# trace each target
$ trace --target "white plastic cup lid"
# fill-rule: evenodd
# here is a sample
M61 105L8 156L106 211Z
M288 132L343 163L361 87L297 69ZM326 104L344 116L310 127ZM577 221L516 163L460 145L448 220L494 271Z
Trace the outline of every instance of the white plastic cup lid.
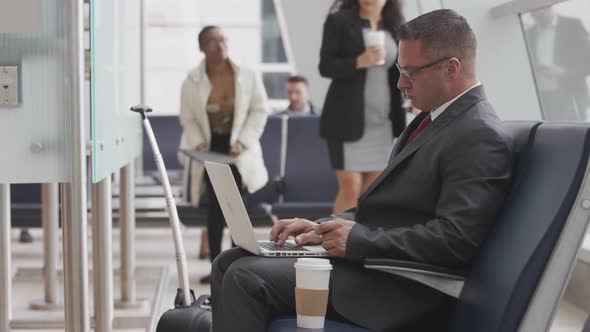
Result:
M330 270L332 269L332 265L331 265L329 260L327 259L315 258L298 258L297 262L293 265L297 268L303 268L317 270Z

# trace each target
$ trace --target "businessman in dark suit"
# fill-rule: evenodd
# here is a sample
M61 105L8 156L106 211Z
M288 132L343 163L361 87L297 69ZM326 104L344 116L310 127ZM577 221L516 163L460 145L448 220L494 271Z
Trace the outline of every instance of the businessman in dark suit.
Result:
M535 24L527 30L527 38L536 76L537 84L542 102L544 118L548 120L586 120L586 115L590 102L586 78L590 73L590 40L581 20L557 15L552 7L547 7L531 13Z
M360 198L356 209L314 222L302 219L281 220L271 231L271 239L281 244L291 235L301 244L321 244L329 252L333 266L327 317L345 321L379 331L442 331L455 302L450 297L413 281L376 271L365 270L360 263L364 258L394 258L467 269L500 211L511 180L512 142L485 96L484 91L475 74L476 39L466 20L452 10L438 10L423 15L405 24L400 30L399 63L400 77L398 84L415 106L422 111L403 133L393 150L388 166ZM214 331L238 330L240 326L247 326L254 331L264 331L272 315L294 314L294 259L272 259L252 256L239 248L224 252L214 263L212 288Z

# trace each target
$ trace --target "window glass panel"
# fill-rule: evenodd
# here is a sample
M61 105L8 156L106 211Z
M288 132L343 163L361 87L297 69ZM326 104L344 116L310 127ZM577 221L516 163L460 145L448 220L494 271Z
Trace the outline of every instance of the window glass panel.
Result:
M572 0L521 15L524 30L544 120L587 121L590 110L590 102L588 86L590 70L590 40L587 32L590 25L590 2L583 0Z
M287 99L286 89L285 85L287 80L291 75L288 73L263 73L263 82L268 95L269 99Z
M286 56L280 31L277 19L276 12L273 0L262 0L262 27L263 49L263 62L287 62Z

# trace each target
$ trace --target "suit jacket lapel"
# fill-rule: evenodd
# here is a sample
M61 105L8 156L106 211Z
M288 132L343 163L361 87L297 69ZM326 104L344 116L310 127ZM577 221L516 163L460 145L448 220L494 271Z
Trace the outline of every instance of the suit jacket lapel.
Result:
M356 14L354 21L353 19L349 24L349 28L351 33L352 40L350 41L351 45L359 45L359 49L363 50L366 48L365 45L363 35L363 22L358 13L357 11Z
M394 157L400 153L409 137L416 129L424 118L429 114L425 112L421 112L421 113L417 115L401 134L396 141L389 159L388 165L390 164Z
M468 109L473 105L478 102L486 99L483 87L480 85L469 91L454 102L439 116L429 125L409 144L404 147L403 145L407 139L406 136L413 131L407 129L400 138L395 148L399 150L399 153L395 154L387 166L378 177L365 191L359 200L365 199L400 163L412 155L426 143L438 134L444 127L450 123L459 115ZM417 120L422 121L417 117L412 123L412 128L415 128ZM421 116L422 120L427 114Z

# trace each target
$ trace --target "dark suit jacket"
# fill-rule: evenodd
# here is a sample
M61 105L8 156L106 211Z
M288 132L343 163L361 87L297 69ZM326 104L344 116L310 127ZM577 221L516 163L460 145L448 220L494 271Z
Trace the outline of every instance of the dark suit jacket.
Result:
M511 139L486 98L482 85L469 91L454 102L405 148L405 141L427 113L420 114L398 140L388 165L382 173L361 196L353 219L356 223L347 239L346 260L334 260L332 298L335 308L341 315L373 330L388 330L422 321L441 307L451 300L443 294L414 282L383 273L364 270L355 263L365 258L390 258L417 261L448 267L467 268L500 211L511 180L513 150Z
M361 138L364 132L364 89L367 69L356 69L356 58L365 51L362 29L364 24L357 11L353 10L342 10L327 17L324 27L320 56L319 70L321 75L332 79L324 103L320 125L320 135L325 138L341 141L355 141ZM397 86L399 73L396 67L392 66L389 70L389 84L391 91L391 97L390 118L392 122L394 136L398 137L406 126L405 113L401 106L401 93Z
M565 77L558 82L558 85L565 94L570 95L576 102L578 106L583 109L590 106L590 100L586 78L590 73L590 40L581 20L559 16L557 22L555 29L554 63L565 70ZM530 53L532 57L533 63L537 63L536 52L539 30L539 26L534 26L527 33L530 46Z

